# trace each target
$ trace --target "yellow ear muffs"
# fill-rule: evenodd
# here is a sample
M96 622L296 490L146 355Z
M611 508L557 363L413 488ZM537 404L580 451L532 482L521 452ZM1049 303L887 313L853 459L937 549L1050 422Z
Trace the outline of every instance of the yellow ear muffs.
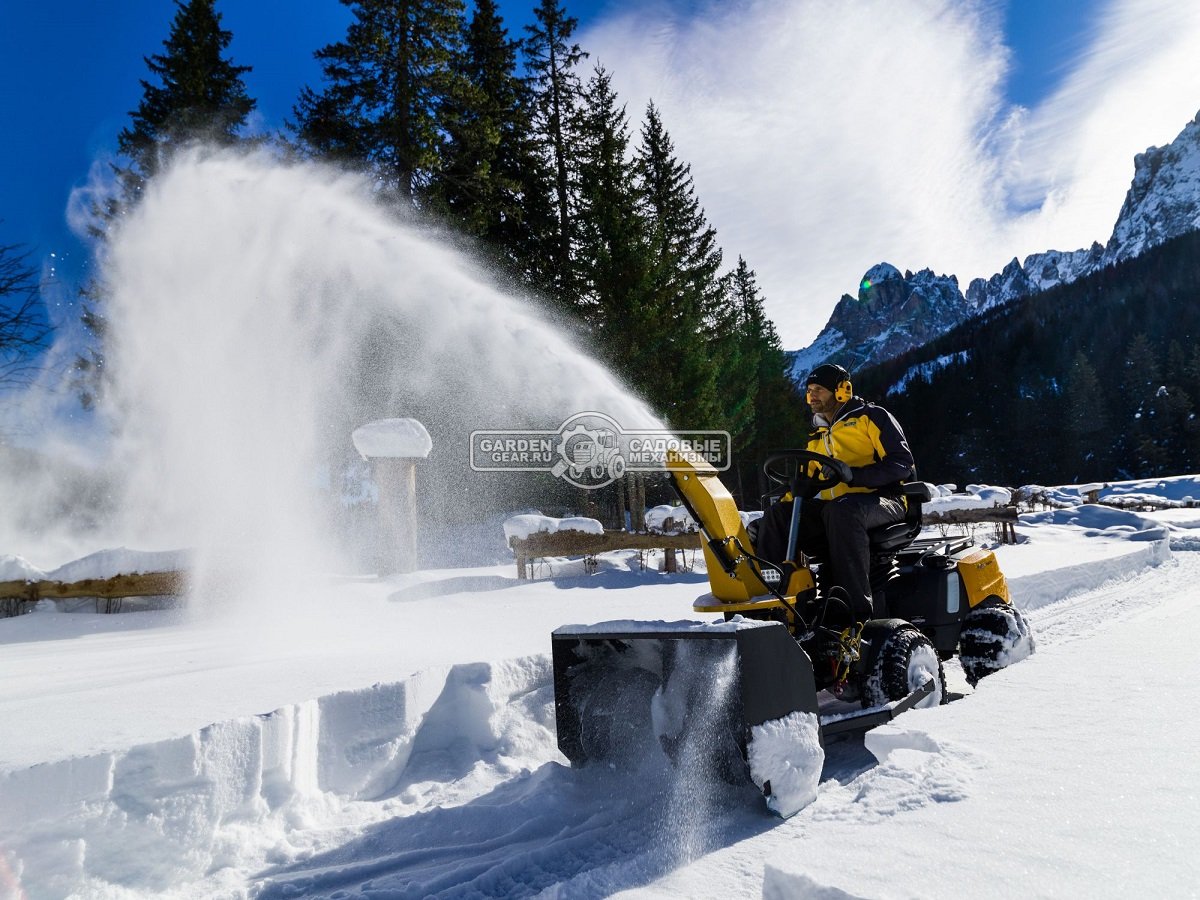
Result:
M842 380L837 386L834 396L837 402L842 403L846 402L853 397L853 388L852 383L848 380Z

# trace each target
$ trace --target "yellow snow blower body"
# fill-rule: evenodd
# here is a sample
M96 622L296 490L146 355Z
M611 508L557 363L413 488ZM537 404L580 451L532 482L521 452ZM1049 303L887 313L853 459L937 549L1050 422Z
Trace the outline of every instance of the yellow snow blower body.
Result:
M722 482L716 469L703 459L685 457L673 452L668 459L669 471L682 501L702 530L702 545L712 594L698 598L694 605L695 612L743 613L775 608L786 609L786 601L778 596L778 582L768 583L772 571L765 573L753 562L751 541L734 499ZM793 600L815 590L815 582L809 569L803 567L792 570L784 595Z

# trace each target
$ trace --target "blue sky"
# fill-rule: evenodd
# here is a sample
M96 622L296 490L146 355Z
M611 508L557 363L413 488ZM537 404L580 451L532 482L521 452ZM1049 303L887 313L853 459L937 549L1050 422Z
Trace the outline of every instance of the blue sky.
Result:
M65 211L70 189L84 181L93 159L115 150L116 138L143 95L139 81L150 75L142 58L160 52L176 7L170 0L127 0L111 4L74 0L51 4L36 0L4 0L4 26L0 31L0 77L5 121L23 124L9 133L29 136L0 141L0 241L32 244L40 250L67 249ZM321 72L313 57L315 49L342 38L352 15L338 0L217 0L223 25L234 34L229 55L237 64L253 67L245 80L264 123L274 129L288 116L302 85L319 85ZM529 16L530 2L501 4L514 35ZM570 6L577 18L591 18L603 4L588 1Z
M854 156L882 137L870 133L874 109L906 107L904 121L923 120L931 138L960 147L940 172L915 171L929 155L907 146L920 136L905 132L883 156L908 160L899 172L864 157L856 165L875 170L880 180L941 177L954 198L980 194L980 179L1006 179L1003 199L972 200L1006 208L1006 227L1021 213L1064 202L1065 162L1027 150L1059 141L1067 128L1081 129L1080 111L1131 69L1133 52L1125 53L1119 67L1070 94L1086 66L1131 29L1147 27L1141 18L1159 21L1162 37L1147 40L1172 47L1191 0L1139 0L1147 16L1124 14L1131 24L1106 25L1140 4L1127 0L961 0L744 0L739 4L670 0L652 3L614 0L566 4L581 21L580 42L610 70L635 119L651 95L663 109L681 157L693 163L698 188L731 258L742 252L757 270L788 345L799 345L818 331L841 290L852 290L862 270L890 254L899 268L940 267L964 277L995 272L1014 253L1082 243L1089 227L1102 242L1108 235L1100 225L1077 225L1059 238L1043 217L1007 250L993 246L994 270L984 249L938 255L946 240L934 230L923 244L886 239L913 226L891 209L871 218L883 231L828 262L829 271L814 282L814 309L802 323L791 321L793 273L781 268L779 243L803 241L806 209L826 224L862 202L838 186L839 173L824 170L829 151L792 167L809 175L785 191L768 185L752 207L736 208L740 182L773 170L722 147L719 119L699 131L691 103L710 111L737 105L750 70L769 64L807 82L808 94L790 96L772 83L755 92L751 102L767 102L766 119L795 103L809 131L817 133L849 108L866 115L843 169L856 164ZM138 79L148 76L142 57L159 52L175 7L169 0L100 4L90 0L6 0L0 40L0 79L7 136L0 147L0 242L26 244L44 258L53 252L63 280L75 279L87 252L66 226L66 210L71 190L85 183L94 161L106 158L142 94ZM224 23L233 33L232 59L254 68L246 80L265 127L278 127L303 84L320 84L312 51L343 36L349 13L337 0L218 0ZM1173 138L1200 105L1198 93L1188 114L1164 111L1162 125L1131 138L1135 150ZM844 26L863 37L847 59L826 58L821 31L835 34ZM1127 188L1133 156L1122 147L1114 167L1118 197ZM813 90L835 96L855 84L845 102L831 112L810 103ZM534 3L503 3L512 32L518 32ZM927 120L926 106L948 110L947 119ZM766 139L794 140L782 123ZM944 56L945 68L925 70L925 59ZM1006 237L1004 228L988 227L993 245ZM851 213L847 234L865 234ZM809 70L791 68L800 58L812 60ZM719 43L705 38L714 27L723 31ZM985 164L968 157L986 146ZM911 84L907 95L896 95L896 84ZM1086 159L1086 152L1074 147L1072 159ZM773 196L781 208L765 209Z

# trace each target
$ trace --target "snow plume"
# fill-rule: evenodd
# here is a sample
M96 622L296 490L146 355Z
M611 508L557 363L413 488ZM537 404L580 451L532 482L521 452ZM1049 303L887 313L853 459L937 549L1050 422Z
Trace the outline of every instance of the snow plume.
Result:
M729 717L740 713L737 645L735 641L705 640L683 640L675 642L664 687L653 697L651 713L655 731L673 759L674 771L671 775L666 818L670 825L660 834L661 850L676 864L687 864L712 849L712 822L718 811L744 778L743 765L735 739L740 724Z
M38 289L54 332L53 342L38 361L29 381L0 385L0 520L0 552L22 553L48 569L96 549L84 536L110 508L107 475L99 470L106 448L104 439L97 437L92 416L80 410L76 363L87 342L73 292L58 278L51 265L45 265Z
M694 15L695 3L629 4L629 13L604 20L580 40L613 74L615 85L636 117L653 98L682 158L691 163L696 187L730 259L741 253L755 270L786 347L805 347L820 331L841 294L855 292L857 275L881 260L958 275L961 284L999 271L1010 258L1053 248L1069 250L1108 240L1131 176L1133 155L1152 143L1167 143L1195 114L1200 88L1200 6L1178 0L1113 0L1057 94L1030 111L1004 102L1004 83L1012 64L999 5L981 0L750 0L741 4L702 0Z
M200 585L209 596L234 583L243 596L251 568L259 590L291 608L315 572L337 571L334 526L344 514L341 482L358 460L350 440L354 428L376 419L408 415L421 421L433 435L433 451L418 473L425 499L445 493L463 509L477 508L479 499L461 488L469 477L468 436L471 429L554 428L575 411L599 409L631 427L653 419L603 368L583 355L539 315L531 303L502 292L470 261L415 225L398 222L380 210L365 179L312 165L282 165L266 156L195 152L152 181L142 202L112 238L105 274L111 293L109 306L115 470L129 474L123 495L126 543L197 547ZM503 492L504 475L469 483ZM432 519L441 511L434 502L425 510Z

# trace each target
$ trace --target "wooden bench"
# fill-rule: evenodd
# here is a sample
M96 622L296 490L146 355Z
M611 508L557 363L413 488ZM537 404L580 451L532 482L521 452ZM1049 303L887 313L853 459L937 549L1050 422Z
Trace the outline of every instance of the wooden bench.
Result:
M677 570L676 550L695 550L701 547L699 533L668 534L664 533L635 533L613 530L598 534L576 531L538 532L523 538L512 537L509 544L516 556L518 579L529 578L529 561L537 558L557 556L583 556L586 560L593 560L598 553L620 550L647 550L662 549L665 555L664 568L669 573Z

